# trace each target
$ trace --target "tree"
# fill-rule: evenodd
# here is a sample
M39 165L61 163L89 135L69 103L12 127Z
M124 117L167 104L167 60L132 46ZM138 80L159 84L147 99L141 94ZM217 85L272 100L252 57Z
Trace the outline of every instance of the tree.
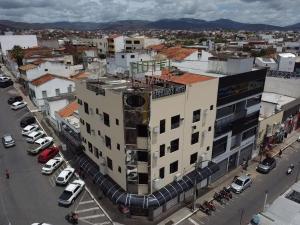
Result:
M24 51L20 46L14 46L11 52L12 57L15 59L18 65L18 66L22 66L23 65Z

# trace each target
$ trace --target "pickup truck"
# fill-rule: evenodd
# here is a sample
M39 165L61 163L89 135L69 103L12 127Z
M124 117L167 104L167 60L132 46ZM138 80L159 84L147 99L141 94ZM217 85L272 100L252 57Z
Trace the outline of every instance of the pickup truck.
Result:
M36 140L31 148L27 149L27 153L32 154L36 154L38 153L42 150L52 145L53 141L53 138L48 136L46 137L41 138L37 140Z

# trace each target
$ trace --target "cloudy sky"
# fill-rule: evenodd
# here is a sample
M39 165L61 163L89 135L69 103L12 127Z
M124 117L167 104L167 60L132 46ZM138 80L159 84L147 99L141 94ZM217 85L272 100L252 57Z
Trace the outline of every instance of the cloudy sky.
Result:
M288 25L300 22L300 0L0 0L0 19L7 19L16 21L31 22L79 21L103 22L128 19L155 20L166 18L195 18L209 20L213 20L221 18L231 19L239 22L260 23L266 23L276 25Z

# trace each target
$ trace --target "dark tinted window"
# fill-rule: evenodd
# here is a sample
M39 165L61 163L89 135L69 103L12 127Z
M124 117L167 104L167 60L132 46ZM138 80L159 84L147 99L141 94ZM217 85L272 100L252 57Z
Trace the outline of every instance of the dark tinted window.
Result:
M170 143L170 148L171 146L170 152L173 152L178 150L179 148L179 139L174 139L176 140L172 140Z
M200 121L201 112L200 109L199 110L195 110L193 113L193 123L199 121Z
M212 156L213 158L218 156L219 155L224 154L222 153L226 152L227 142L227 136L224 137L214 142L213 145Z
M160 145L160 157L166 156L165 155L165 144L161 144L163 145Z
M112 160L108 157L107 158L107 165L109 169L113 170L113 164Z
M143 162L148 162L148 152L144 151L137 151L138 161Z
M148 184L148 174L146 173L138 173L139 184Z
M165 131L165 119L161 120L160 121L160 134L164 133Z
M171 129L174 129L179 127L180 123L180 115L175 115L177 116L173 116L171 119Z
M170 164L170 174L174 173L178 171L178 161L176 161Z
M193 133L191 137L191 143L192 145L199 142L199 132L195 132L197 133Z
M148 129L147 125L137 125L137 136L140 137L148 137Z
M110 137L109 137L105 135L105 144L107 148L111 149L111 141Z
M89 108L88 103L84 102L84 109L85 113L89 114Z
M86 122L86 129L87 133L91 134L91 129L90 124Z
M159 176L162 180L164 177L164 172L165 168L163 166L162 168L160 168L159 172Z
M190 164L192 164L196 163L198 154L197 152L193 154L190 156Z
M103 113L104 117L104 124L109 127L110 125L110 119L108 114L107 113Z

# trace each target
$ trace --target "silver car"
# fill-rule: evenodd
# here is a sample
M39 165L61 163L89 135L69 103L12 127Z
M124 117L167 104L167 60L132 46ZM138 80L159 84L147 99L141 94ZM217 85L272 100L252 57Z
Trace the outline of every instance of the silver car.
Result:
M11 147L15 145L15 142L12 136L13 135L7 134L3 136L2 139L3 144L5 148Z
M252 180L250 176L248 175L244 175L237 177L233 182L230 187L231 187L231 189L234 193L238 193L237 194L242 192L246 189L251 186L252 182Z

